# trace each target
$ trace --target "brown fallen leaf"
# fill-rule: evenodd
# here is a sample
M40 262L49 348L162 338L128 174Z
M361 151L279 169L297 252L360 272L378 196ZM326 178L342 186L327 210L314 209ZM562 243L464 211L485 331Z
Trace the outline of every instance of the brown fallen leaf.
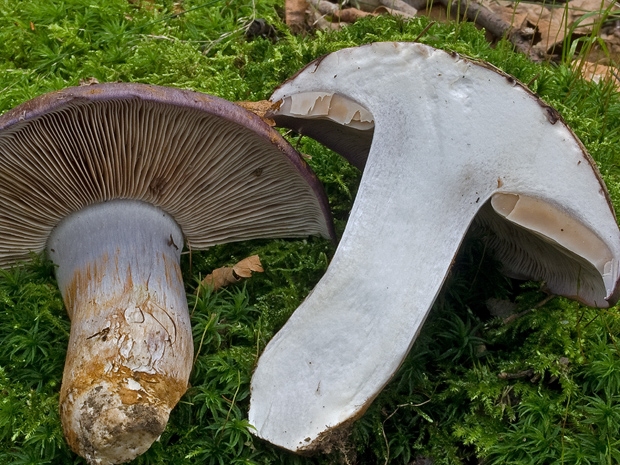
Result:
M600 21L604 12L618 9L608 0L572 0L562 7L551 7L552 4L524 2L515 2L511 0L484 0L482 3L506 22L527 36L532 46L549 54L558 53L568 32L574 36L589 35Z
M80 79L79 84L79 86L86 86L90 85L99 84L99 81L94 77L90 77L88 78L84 78Z
M571 0L568 4L572 14L573 23L568 26L575 26L574 33L577 34L589 35L593 29L602 23L604 18L613 18L611 13L618 10L618 5L609 0Z
M233 272L238 276L244 278L248 278L252 276L252 272L263 272L264 270L262 267L259 256L257 255L253 255L242 260L233 266Z
M304 31L305 27L305 13L308 6L306 0L285 0L285 21L293 34L298 34Z
M223 267L215 269L212 273L208 275L202 280L201 285L210 287L214 290L217 290L228 285L237 283L244 278L250 278L253 272L264 272L258 255L253 255L240 261L232 267Z
M616 67L598 63L585 62L580 65L576 65L576 68L586 80L597 82L608 81L612 83L616 88L620 88L620 82L617 77Z
M362 18L368 16L374 16L374 14L367 12L354 8L347 8L340 10L334 14L335 19L344 22L350 23L354 23L357 19Z
M270 126L275 126L275 122L269 118L265 118L266 112L272 109L273 103L267 100L262 100L257 102L247 101L241 101L235 102L235 104L242 107L247 110L252 112L259 116L260 118Z

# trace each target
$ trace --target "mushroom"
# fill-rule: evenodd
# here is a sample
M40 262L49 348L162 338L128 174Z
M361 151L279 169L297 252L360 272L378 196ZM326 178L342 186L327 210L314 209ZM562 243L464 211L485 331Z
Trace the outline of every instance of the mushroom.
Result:
M56 276L72 325L59 402L64 433L71 448L93 464L114 464L128 461L145 452L164 430L169 414L187 388L193 355L190 321L180 267L180 255L185 241L195 250L226 242L255 238L300 237L315 234L334 237L326 199L317 178L289 144L257 116L225 100L200 93L146 85L117 83L70 88L40 96L0 116L0 267L29 258L29 252L46 250L56 266Z
M491 247L502 262L506 275L545 281L548 291L594 306L607 307L618 300L620 234L606 188L591 157L557 113L515 79L488 65L416 43L377 43L334 52L313 62L273 93L273 120L313 135L365 168L350 217L333 259L323 278L263 351L253 375L249 420L258 436L296 453L326 449L343 428L361 416L398 368L411 347L448 274L463 238L472 225L485 229ZM349 108L336 110L325 102L336 100ZM342 140L356 131L363 136L357 141Z

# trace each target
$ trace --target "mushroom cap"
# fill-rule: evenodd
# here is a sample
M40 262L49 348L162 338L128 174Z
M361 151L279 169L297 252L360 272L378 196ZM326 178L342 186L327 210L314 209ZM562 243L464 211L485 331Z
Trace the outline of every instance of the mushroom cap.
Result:
M110 83L70 88L42 95L11 110L0 117L0 266L27 259L30 251L41 252L52 230L62 219L88 205L116 199L140 200L159 207L176 219L192 249L202 249L220 243L259 238L298 237L316 234L333 238L334 234L327 200L318 179L299 155L280 135L257 116L226 100L197 92L135 83Z
M479 171L498 172L496 188L478 196L479 211L472 226L486 235L488 245L502 263L504 273L512 278L544 281L548 291L574 299L591 306L608 307L620 299L620 275L616 258L620 256L615 215L607 189L596 164L581 142L556 111L520 82L492 65L416 43L396 42L378 42L335 52L313 61L276 89L270 99L274 104L266 116L280 126L290 128L315 139L341 155L358 168L364 168L376 138L378 122L393 126L395 120L401 127L402 137L417 138L421 147L424 139L438 140L442 150L452 150L465 160L476 144L480 154L497 145L498 152L488 159L489 167L480 166ZM562 155L575 158L579 171L590 171L591 179L578 187L594 193L602 201L587 199L573 202L579 207L573 211L551 201L539 208L530 200L539 196L573 198L580 196L570 183L571 170L555 169L554 157ZM549 171L541 175L554 177L554 185L511 181L523 175L536 164ZM497 193L521 195L519 213L506 214L497 206L502 203ZM437 154L426 155L435 161L419 161L420 165L430 163L449 171L450 155L443 152L439 160ZM425 112L426 121L409 126L403 121ZM407 116L404 101L410 102L413 94L419 95ZM465 165L462 184L464 190L470 184ZM508 149L514 162L501 165ZM595 222L584 222L583 211L589 211ZM517 134L521 141L515 146L509 133ZM558 190L557 181L566 175L565 186ZM545 151L539 141L547 133ZM552 217L556 232L547 225ZM400 98L398 93L408 93L407 98ZM412 194L411 201L423 200ZM581 248L578 242L589 243ZM407 150L417 152L417 146ZM464 119L473 123L468 127Z

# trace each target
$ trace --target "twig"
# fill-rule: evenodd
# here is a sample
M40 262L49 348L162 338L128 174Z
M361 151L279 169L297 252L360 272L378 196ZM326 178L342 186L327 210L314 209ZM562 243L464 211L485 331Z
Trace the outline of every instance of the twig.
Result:
M223 425L221 428L217 438L218 443L219 441L229 420L230 414L235 404L236 398L240 389L240 371L238 371L238 381L237 388L234 394L232 401L228 401L230 402L230 407ZM224 399L228 400L223 395Z
M417 404L408 403L397 405L396 409L383 421L382 426L382 433L386 446L386 458L385 465L388 465L389 461L389 442L385 433L384 424L402 407L408 407L406 406L415 407L419 407L424 405L431 401L430 397L429 399L421 403Z
M195 355L193 364L195 365L201 351L206 333L212 323L214 323L217 316L217 314L216 313L212 313L210 318L206 325L202 335L196 355Z
M189 272L191 275L192 271L192 250L191 243L189 239L186 239L189 253Z
M436 23L435 21L431 21L418 35L413 41L414 42L418 42L421 37L425 35L432 26Z
M531 44L530 41L523 36L518 28L515 28L476 0L454 0L459 5L460 10L464 12L468 19L474 22L488 31L497 37L504 37L512 43L516 50L527 55L533 62L543 62L545 58L543 53ZM449 10L453 0L439 0L439 2Z
M539 71L525 86L529 88L540 76L540 73Z
M503 372L497 375L499 377L498 378L507 380L514 379L518 379L531 377L535 373L533 369L526 369L528 370L523 370L515 373L511 373Z
M402 0L380 0L380 3L385 7L405 13L407 15L414 16L417 14L417 10L412 6L408 4Z
M145 37L153 39L167 40L171 42L175 42L176 40L175 38L171 38L163 35L156 35L148 34L150 35L146 35Z
M522 317L533 310L538 308L544 305L551 300L556 297L554 294L551 294L546 297L535 305L528 309L516 314L511 315L503 320L503 324L506 325L511 323Z
M194 304L194 305L190 314L190 320L192 319L195 311L197 307L199 297L200 297L201 284L200 284L202 281L201 277L201 273L199 273L199 283L197 288L195 292L196 296L196 298Z

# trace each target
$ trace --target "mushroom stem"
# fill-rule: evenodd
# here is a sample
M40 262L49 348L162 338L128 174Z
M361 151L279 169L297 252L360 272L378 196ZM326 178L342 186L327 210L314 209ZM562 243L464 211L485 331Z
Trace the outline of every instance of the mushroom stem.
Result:
M479 207L473 202L450 202L441 195L427 195L424 202L373 201L388 192L424 185L423 173L410 172L403 176L399 163L384 163L380 173L368 165L363 177L372 177L373 183L362 183L345 232L327 271L310 296L296 310L281 331L268 344L253 375L250 421L259 436L287 449L299 452L313 452L329 447L333 438L329 435L363 414L400 365L420 330L445 278L463 237L469 226L468 222L449 222L453 215L473 217ZM364 279L352 279L355 270L364 270ZM386 237L400 238L396 240L377 240Z
M65 435L72 449L93 464L115 464L129 461L146 451L164 430L171 410L186 390L193 357L193 348L189 314L179 263L183 239L181 229L173 219L161 209L139 201L117 200L87 207L63 220L53 231L48 244L48 253L58 267L56 274L71 322L71 331L60 397L60 412Z

